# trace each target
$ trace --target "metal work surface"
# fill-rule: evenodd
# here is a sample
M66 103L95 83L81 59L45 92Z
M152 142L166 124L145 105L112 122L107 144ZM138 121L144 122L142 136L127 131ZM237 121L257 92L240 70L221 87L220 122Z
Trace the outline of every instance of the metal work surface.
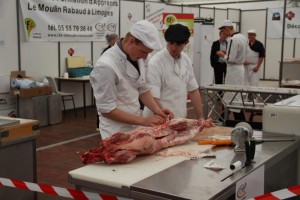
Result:
M253 111L257 111L261 112L263 107L266 105L276 103L277 101L281 101L292 96L300 94L300 89L279 88L265 87L240 86L239 86L235 85L213 84L214 85L204 86L204 115L208 118L212 118L215 120L220 120L224 121L228 119L228 109L240 109ZM226 91L232 93L232 97L230 101L227 102L222 99L223 95ZM223 104L225 113L223 115L217 111L217 105L219 101ZM253 95L253 100L248 100L246 99L249 94ZM243 98L239 101L235 98L239 96Z
M232 172L229 167L233 163L239 160L244 163L246 159L245 152L234 152L233 147L227 146L219 147L215 147L207 151L215 154L217 158L204 158L184 161L157 173L134 184L129 187L124 187L118 188L96 183L91 181L78 179L70 177L70 182L75 184L76 188L84 190L121 196L135 199L152 200L175 199L199 199L203 200L208 199L234 199L235 189L236 182L250 174L261 166L264 166L265 172L265 180L264 189L265 193L270 192L290 186L296 185L299 180L299 164L297 158L299 157L300 137L295 136L295 141L285 141L267 142L267 139L274 138L279 138L286 137L286 134L278 134L264 133L262 138L260 131L255 131L255 136L258 140L265 139L265 142L256 145L255 163L238 171L231 176ZM204 168L204 165L212 160L226 169L215 171Z
M202 167L212 159L205 158L183 162L135 184L130 188L131 192L131 197L135 199L202 199L223 199L234 198L235 188L235 183L252 172L260 166L265 165L265 193L297 184L297 175L299 180L298 163L296 157L298 158L300 141L299 136L295 141L267 142L256 145L255 163L238 171L228 178L223 181L221 181L233 172L229 169L230 164L240 160L244 164L245 158L245 152L234 152L231 147L216 147L210 151L217 154L215 162L225 167L225 169L219 171L215 171ZM272 134L264 134L264 137L270 137ZM286 165L287 161L285 158L288 158L289 165ZM285 169L281 168L285 165Z

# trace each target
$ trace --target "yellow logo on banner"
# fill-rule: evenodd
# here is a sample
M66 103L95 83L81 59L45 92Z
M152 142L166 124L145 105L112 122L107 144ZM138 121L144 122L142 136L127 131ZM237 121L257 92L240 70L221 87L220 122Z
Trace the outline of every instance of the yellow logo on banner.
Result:
M173 15L167 15L165 18L165 23L167 26L168 27L173 24L177 22L177 18Z

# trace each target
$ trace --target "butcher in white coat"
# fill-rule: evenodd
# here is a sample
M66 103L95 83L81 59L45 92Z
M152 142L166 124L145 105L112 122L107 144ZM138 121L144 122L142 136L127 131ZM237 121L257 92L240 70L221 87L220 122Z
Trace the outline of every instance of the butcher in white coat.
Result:
M173 118L173 113L167 109L160 108L155 101L150 91L150 87L146 85L145 72L145 61L149 53L162 47L159 38L159 34L155 26L146 20L142 20L135 23L125 37L100 56L90 76L90 80L93 90L98 113L100 117L100 131L102 139L106 138L117 132L126 132L131 131L141 126L152 126L164 123L167 118ZM139 98L143 104L150 108L155 115L148 117L143 117L140 108Z
M146 77L151 86L151 91L161 108L169 108L174 114L174 118L187 118L187 95L189 95L195 111L196 118L201 119L203 118L202 105L199 89L194 73L192 64L190 59L183 51L184 47L189 43L190 33L188 27L180 24L173 24L175 25L170 25L166 31L164 36L167 43L165 48L150 58L147 69ZM149 108L145 107L143 112L144 116L151 116L153 114Z
M242 34L235 31L231 20L224 20L219 27L219 31L220 30L224 31L224 34L228 37L228 41L227 48L226 52L222 51L217 51L217 55L224 58L227 64L227 72L225 80L225 85L240 85L238 86L244 85L244 67L243 63L245 59L246 55L247 45L247 38ZM242 110L238 110L234 109L236 110L232 110L235 118L234 120L245 121L245 116ZM223 99L225 102L229 102L233 99L234 94L227 92L224 95ZM242 98L240 95L237 95L234 101L238 101L241 102Z
M265 57L265 51L264 47L262 43L256 39L256 29L252 29L248 31L248 39L249 47L247 50L246 58L244 62L245 70L245 85L248 86L253 86L257 87L259 85L259 81L260 77L259 72L260 67Z

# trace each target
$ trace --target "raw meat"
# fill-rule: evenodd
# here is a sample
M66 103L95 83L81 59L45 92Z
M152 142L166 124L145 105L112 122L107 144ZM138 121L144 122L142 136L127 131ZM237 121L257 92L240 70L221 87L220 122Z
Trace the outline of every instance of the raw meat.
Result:
M182 144L190 140L199 132L205 127L210 127L214 126L211 119L205 120L197 120L181 118L177 118L179 119L174 119L161 125L152 127L142 127L131 132L125 133L119 132L114 134L110 137L102 141L101 142L99 147L92 149L81 155L82 162L85 164L90 163L99 162L103 161L107 163L127 163L134 159L138 155L143 155L152 154L157 152L162 149L173 146Z

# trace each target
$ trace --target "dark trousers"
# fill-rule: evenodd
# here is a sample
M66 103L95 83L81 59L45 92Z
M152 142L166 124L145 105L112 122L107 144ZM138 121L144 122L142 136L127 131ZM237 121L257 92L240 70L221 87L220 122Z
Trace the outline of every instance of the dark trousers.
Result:
M239 113L233 112L233 113L235 120L240 121L246 121L245 115L243 110L242 109Z
M214 72L215 84L224 84L225 79L226 75L226 71L227 67L226 63L219 63L215 66L214 67Z
M214 74L215 84L224 84L225 82L226 73L227 67L226 63L218 63L218 64L214 66ZM222 96L222 91L219 91L218 93L222 98L223 94Z

